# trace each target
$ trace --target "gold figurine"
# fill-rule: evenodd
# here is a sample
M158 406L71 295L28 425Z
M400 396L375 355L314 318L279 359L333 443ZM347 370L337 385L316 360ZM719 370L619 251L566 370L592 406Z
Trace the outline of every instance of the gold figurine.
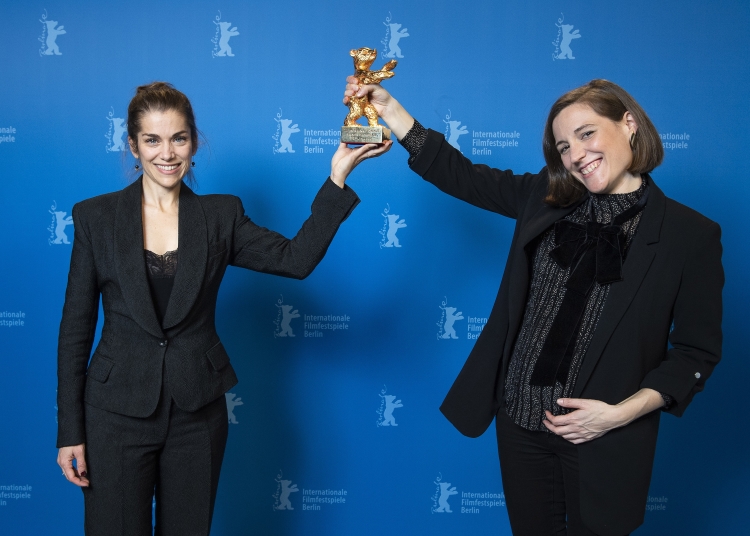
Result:
M370 103L367 95L360 97L351 97L348 105L349 111L342 128L341 141L350 144L381 143L385 140L390 139L390 130L378 124L378 113ZM350 54L354 59L355 71L354 75L358 80L360 85L378 84L383 80L395 76L393 70L397 64L397 60L392 60L387 63L379 70L371 71L370 68L377 57L377 50L364 47L357 49L351 49ZM367 117L368 127L356 123L358 119L363 116Z

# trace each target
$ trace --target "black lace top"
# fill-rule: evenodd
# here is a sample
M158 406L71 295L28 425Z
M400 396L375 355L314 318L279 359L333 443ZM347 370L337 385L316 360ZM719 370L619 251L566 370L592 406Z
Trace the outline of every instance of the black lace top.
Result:
M154 305L158 320L162 325L171 294L177 269L178 250L168 251L162 255L158 255L148 250L144 250L145 259L149 284Z

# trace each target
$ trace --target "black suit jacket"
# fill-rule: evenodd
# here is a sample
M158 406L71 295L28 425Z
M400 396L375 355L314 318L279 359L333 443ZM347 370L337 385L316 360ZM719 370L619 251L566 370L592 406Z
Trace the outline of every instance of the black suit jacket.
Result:
M592 341L582 363L573 396L617 404L645 387L673 396L675 403L668 412L680 416L696 393L700 392L720 358L723 275L719 225L669 198L651 180L649 198L623 266L623 280L612 285ZM554 208L542 202L548 190L548 172L521 175L473 164L445 141L442 135L430 130L425 145L411 168L445 192L477 206L517 220L507 263L489 320L440 409L462 434L476 438L486 430L501 406L507 368L524 312L530 280L530 260L535 238L576 207ZM582 518L591 529L604 536L629 533L642 523L652 470L660 412L653 412L632 423L579 446Z
M142 221L142 185L141 178L123 190L89 199L73 206L75 237L58 345L58 447L85 443L84 402L111 412L136 417L147 417L156 409L162 386L162 373L167 374L171 394L178 407L193 412L222 395L238 381L214 326L215 306L219 287L228 264L298 279L306 277L322 259L339 226L360 200L350 188L341 189L328 179L312 202L311 214L293 240L254 224L245 214L240 198L227 195L196 195L183 183L180 193L178 267L173 288L162 326L157 319L145 270ZM101 339L92 357L91 353L101 296L104 318Z

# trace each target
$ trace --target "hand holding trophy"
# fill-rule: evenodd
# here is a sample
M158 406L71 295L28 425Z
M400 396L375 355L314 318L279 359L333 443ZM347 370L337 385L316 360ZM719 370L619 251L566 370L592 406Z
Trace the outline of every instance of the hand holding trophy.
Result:
M361 97L352 96L349 100L349 113L346 118L341 133L341 142L356 145L370 143L382 143L390 138L390 130L378 124L378 114L375 108L371 105L367 94ZM354 76L360 85L378 84L383 80L395 76L393 70L397 64L397 60L392 60L387 63L379 70L371 71L370 68L377 57L377 50L364 47L357 49L351 49L350 54L354 60L355 71ZM357 120L364 115L367 119L369 126L358 125Z

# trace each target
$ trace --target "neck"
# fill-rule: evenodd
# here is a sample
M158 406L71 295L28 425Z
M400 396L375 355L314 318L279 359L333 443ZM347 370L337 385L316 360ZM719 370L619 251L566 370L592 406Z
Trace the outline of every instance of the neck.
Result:
M143 188L143 202L145 206L153 207L164 212L170 212L176 210L179 205L179 197L182 181L178 182L174 187L168 189L156 184L144 175L142 182Z
M640 174L632 175L634 174L627 174L617 186L611 191L606 193L613 194L625 194L633 192L639 189L642 184L642 178Z

